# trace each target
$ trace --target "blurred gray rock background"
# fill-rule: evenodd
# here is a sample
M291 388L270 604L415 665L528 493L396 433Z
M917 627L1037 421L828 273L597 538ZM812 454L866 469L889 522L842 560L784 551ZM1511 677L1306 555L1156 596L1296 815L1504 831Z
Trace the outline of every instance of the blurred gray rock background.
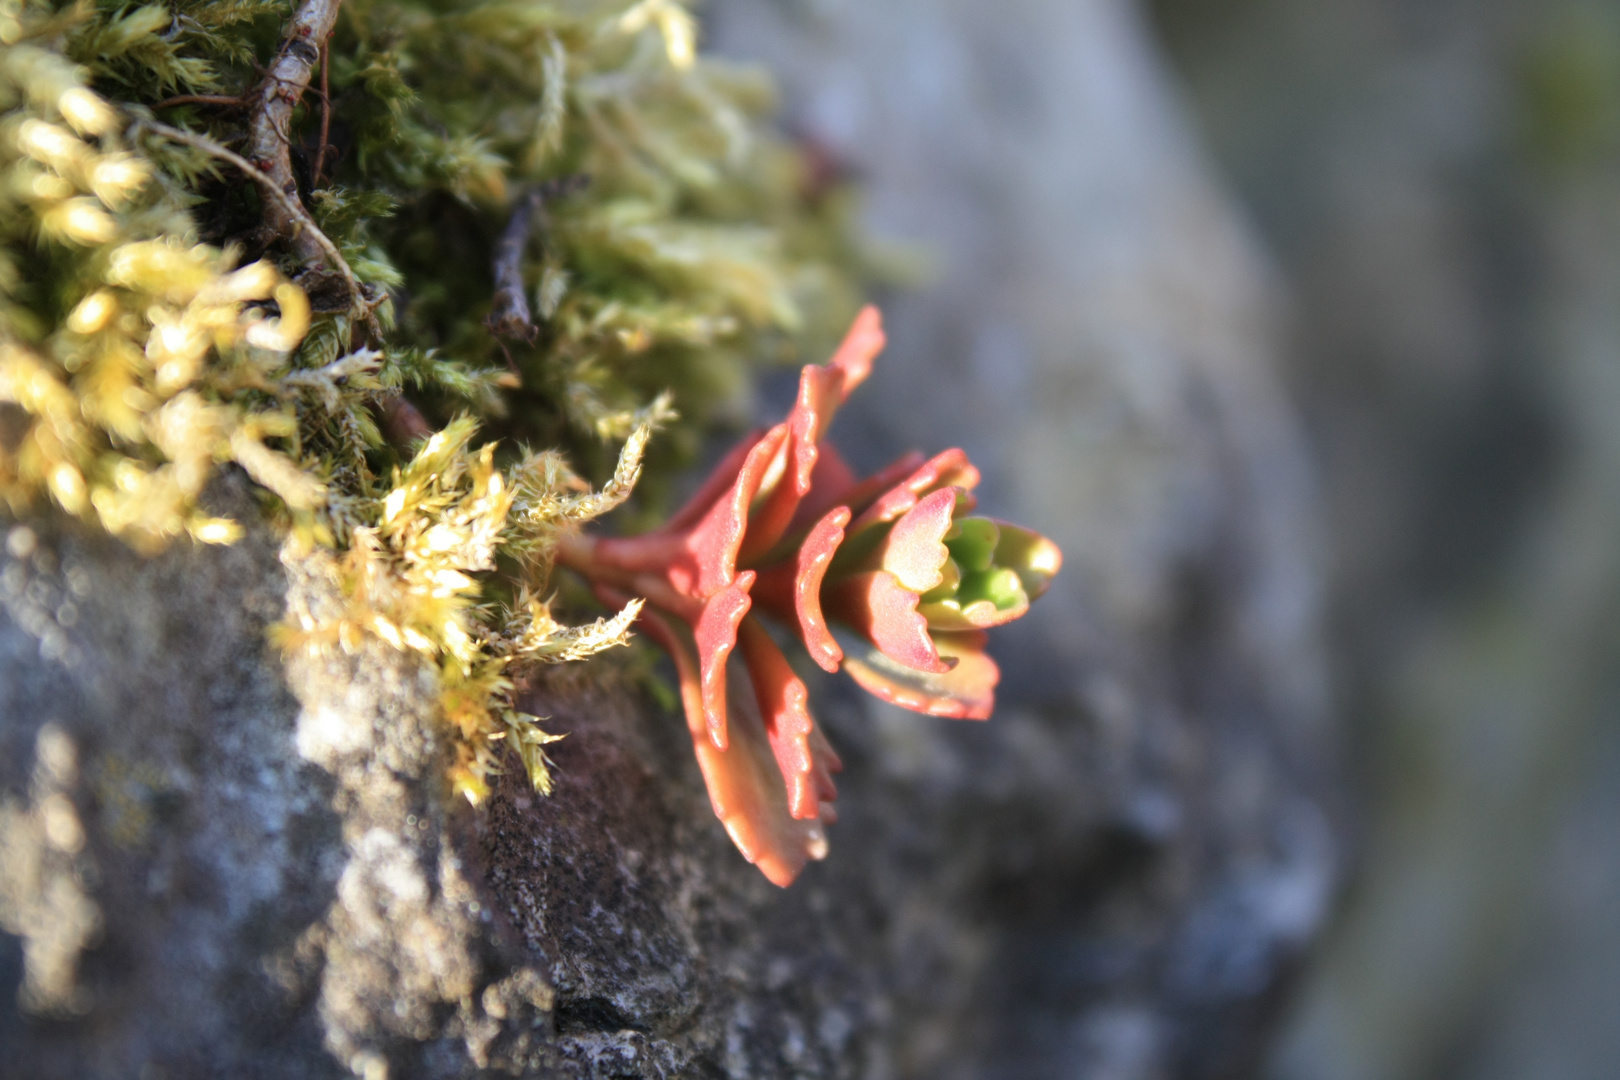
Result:
M1271 254L1292 298L1288 380L1320 464L1332 554L1330 638L1366 807L1359 872L1331 946L1313 973L1273 1073L1288 1078L1599 1078L1620 1075L1620 818L1620 725L1616 721L1620 599L1620 55L1620 6L1584 0L1155 0L1150 9L1210 147Z

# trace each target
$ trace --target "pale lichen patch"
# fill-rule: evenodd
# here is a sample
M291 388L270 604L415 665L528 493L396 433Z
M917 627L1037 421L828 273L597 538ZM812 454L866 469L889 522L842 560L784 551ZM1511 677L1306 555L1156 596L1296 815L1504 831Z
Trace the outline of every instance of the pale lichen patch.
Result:
M49 722L38 729L28 801L0 799L0 928L23 939L24 973L17 1000L26 1011L44 1016L71 1016L86 1013L92 1004L88 991L77 982L79 955L94 942L101 928L101 911L90 895L87 881L94 868L85 850L86 833L71 795L78 782L77 749L69 736L57 725Z

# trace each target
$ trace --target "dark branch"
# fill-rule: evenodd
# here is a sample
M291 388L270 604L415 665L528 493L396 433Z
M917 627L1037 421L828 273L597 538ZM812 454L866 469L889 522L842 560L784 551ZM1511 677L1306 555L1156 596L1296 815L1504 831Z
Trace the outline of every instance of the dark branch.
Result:
M543 212L543 197L539 189L530 191L517 201L508 224L495 248L494 273L494 300L487 324L494 333L500 336L532 341L538 332L533 323L524 285L521 266L535 217Z
M547 227L546 202L579 191L589 180L589 176L578 174L547 182L529 191L516 202L509 222L496 246L494 264L494 301L486 324L496 335L532 343L539 329L534 325L523 281L522 262L530 237L537 230L543 235Z
M329 85L329 44L323 43L321 50L321 119L318 151L312 173L311 187L319 187L322 180L324 165L329 149L329 140L331 116L331 103Z
M155 103L150 107L155 110L185 105L210 105L233 108L244 108L248 103L246 98L226 95L178 95Z

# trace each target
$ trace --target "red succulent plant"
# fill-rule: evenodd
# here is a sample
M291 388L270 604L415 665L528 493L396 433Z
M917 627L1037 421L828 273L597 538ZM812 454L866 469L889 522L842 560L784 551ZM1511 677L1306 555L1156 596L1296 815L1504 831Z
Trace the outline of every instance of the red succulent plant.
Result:
M866 377L885 340L876 308L864 308L829 364L803 368L797 403L784 421L743 441L719 465L693 498L663 528L635 538L569 536L559 549L559 561L585 576L601 600L616 605L644 596L640 625L675 659L688 726L715 812L741 852L777 885L789 885L808 859L826 855L825 825L835 821L833 775L842 765L808 710L806 688L755 611L763 609L796 634L811 657L828 672L844 667L864 689L896 705L937 716L986 720L992 711L999 668L984 651L985 629L1019 618L1045 589L1062 562L1058 547L1034 531L971 514L979 474L960 449L928 459L912 453L862 481L823 439L837 408ZM728 709L727 659L740 648L758 711ZM834 634L834 624L845 630L852 656Z

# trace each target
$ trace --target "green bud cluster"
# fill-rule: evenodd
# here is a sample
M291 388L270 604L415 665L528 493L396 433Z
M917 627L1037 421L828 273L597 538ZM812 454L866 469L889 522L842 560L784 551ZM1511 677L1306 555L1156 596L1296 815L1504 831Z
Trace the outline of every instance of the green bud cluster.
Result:
M942 566L943 583L922 594L918 610L933 629L956 630L995 626L1023 615L1032 600L1041 596L1061 562L1055 544L1031 530L983 517L956 518L943 541L949 554Z

